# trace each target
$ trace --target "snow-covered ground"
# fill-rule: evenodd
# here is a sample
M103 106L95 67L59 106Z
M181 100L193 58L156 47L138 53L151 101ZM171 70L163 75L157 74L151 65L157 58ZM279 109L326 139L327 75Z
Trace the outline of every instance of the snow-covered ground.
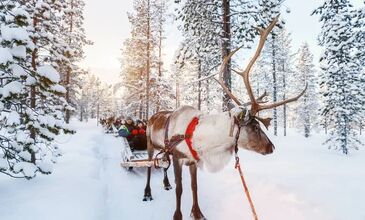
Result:
M53 174L48 176L40 175L33 180L11 179L4 175L0 175L0 220L11 220L29 219L34 220L171 220L175 206L175 190L164 191L162 185L162 172L158 170L153 172L152 181L152 192L155 199L151 202L142 202L143 191L145 183L145 170L141 169L130 172L120 167L120 155L121 143L119 139L103 133L100 127L96 127L95 120L85 124L75 123L78 133L71 137L64 137L58 140L64 152L64 156L60 158ZM243 167L260 220L365 220L364 202L365 196L365 148L346 156L334 151L329 151L320 144L325 137L317 135L310 139L305 139L291 130L287 137L271 137L277 148L273 155L263 156L241 150L240 154ZM232 159L229 165L222 171L218 173L199 172L199 194L201 208L206 217L211 220L238 219L252 219L251 213ZM189 220L191 204L190 180L188 169L184 169L183 214ZM170 168L170 180L173 184L173 174Z

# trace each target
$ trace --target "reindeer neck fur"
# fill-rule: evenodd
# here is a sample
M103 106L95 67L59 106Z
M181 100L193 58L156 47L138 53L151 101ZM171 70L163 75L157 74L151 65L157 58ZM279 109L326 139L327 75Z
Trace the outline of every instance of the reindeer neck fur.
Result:
M205 114L191 107L185 106L174 112L177 113L171 116L175 118L175 122L170 125L171 136L174 134L183 134L186 128L194 116L199 118L199 122L195 129L192 140L193 146L197 152L200 159L198 163L198 167L203 167L212 172L221 170L230 160L234 151L234 144L235 142L234 137L230 137L229 135L232 124L232 118L227 111L225 112L217 114ZM194 160L188 147L185 142L183 142L176 147L176 149L187 156L190 161ZM234 130L233 134L236 134L237 130L237 126L234 126Z
M234 150L235 139L234 136L229 136L230 131L232 124L232 119L228 113L228 112L212 115L202 115L199 120L199 127L198 125L194 134L193 143L195 147L199 152L202 164L205 167L210 171L213 172L221 170L229 161L232 157ZM237 127L235 125L233 134L237 133Z

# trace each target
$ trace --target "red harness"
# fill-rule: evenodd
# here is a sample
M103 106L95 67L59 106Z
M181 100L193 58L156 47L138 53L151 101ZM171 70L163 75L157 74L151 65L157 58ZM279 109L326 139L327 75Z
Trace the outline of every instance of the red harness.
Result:
M196 117L194 117L192 121L189 124L186 130L185 135L185 141L188 146L189 149L193 157L196 161L199 161L199 157L197 152L196 151L193 147L192 144L192 140L193 134L195 130L196 126L199 122L199 119Z
M200 161L198 154L195 150L192 145L192 140L193 134L197 125L199 121L198 117L194 117L190 123L189 123L184 135L175 135L171 137L171 139L168 138L168 131L170 120L170 116L169 116L166 122L165 127L165 139L164 141L165 145L165 149L161 152L166 152L170 154L172 153L172 149L180 143L185 140L186 143L189 149L191 154L196 161Z

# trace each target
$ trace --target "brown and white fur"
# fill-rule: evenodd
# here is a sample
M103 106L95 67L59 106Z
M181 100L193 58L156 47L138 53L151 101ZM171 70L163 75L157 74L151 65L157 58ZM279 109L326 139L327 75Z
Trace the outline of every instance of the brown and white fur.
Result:
M181 203L182 185L182 164L189 166L191 177L191 186L193 194L193 204L190 216L194 219L205 219L199 207L197 195L197 167L203 167L210 171L217 171L223 168L231 158L234 152L235 136L238 126L234 124L233 136L229 135L232 124L236 113L232 113L226 112L214 115L208 115L190 106L183 106L172 112L165 111L157 113L149 119L147 130L148 151L149 159L153 160L154 149L158 150L164 148L165 123L167 119L171 114L169 130L169 138L178 134L184 134L188 125L194 117L199 117L199 122L195 129L192 139L193 147L197 151L200 160L196 161L193 157L185 141L183 141L173 149L173 157L172 159L174 168L176 187L176 208L174 216L174 220L182 220L182 215L180 207ZM238 140L238 147L264 154L268 154L273 152L274 146L260 128L259 123L253 119L252 123L242 128ZM147 184L146 184L144 201L152 199L150 186L151 168L148 168ZM163 183L164 181L165 189L170 189L170 185L167 176L166 169Z

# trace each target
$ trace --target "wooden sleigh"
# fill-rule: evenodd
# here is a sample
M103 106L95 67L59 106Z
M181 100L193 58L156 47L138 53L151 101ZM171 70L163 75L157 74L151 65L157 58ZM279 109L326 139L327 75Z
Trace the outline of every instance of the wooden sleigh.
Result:
M169 166L169 162L162 159L163 158L159 158L152 160L148 160L148 155L146 150L142 150L142 151L138 150L132 152L128 143L127 139L123 137L121 137L122 143L122 147L121 154L122 158L121 167L128 168L126 169L132 170L133 168L152 167L157 166L160 168L166 168Z

